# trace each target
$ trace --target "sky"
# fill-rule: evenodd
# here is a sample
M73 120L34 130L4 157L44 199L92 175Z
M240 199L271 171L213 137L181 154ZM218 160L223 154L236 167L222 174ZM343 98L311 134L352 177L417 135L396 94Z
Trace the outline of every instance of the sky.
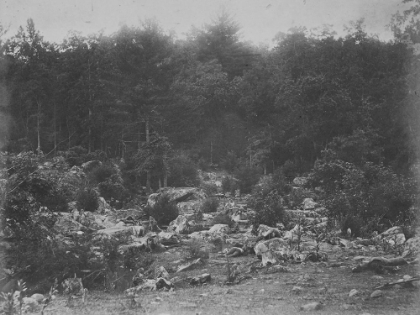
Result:
M309 29L327 24L332 24L335 31L340 35L344 35L343 26L364 17L368 34L377 34L381 40L388 40L392 38L392 33L386 27L390 20L392 14L398 10L402 11L402 0L0 0L0 21L2 25L9 28L8 36L14 35L17 31L19 26L25 26L27 18L33 18L36 27L47 41L61 43L70 30L78 31L85 35L102 31L106 34L110 34L116 31L122 24L133 25L139 25L140 21L149 18L156 19L164 30L176 32L178 38L183 38L193 25L199 27L209 22L223 9L230 13L241 26L241 40L250 41L257 45L262 44L271 45L273 39L278 32L285 32L289 29L296 26L305 26Z

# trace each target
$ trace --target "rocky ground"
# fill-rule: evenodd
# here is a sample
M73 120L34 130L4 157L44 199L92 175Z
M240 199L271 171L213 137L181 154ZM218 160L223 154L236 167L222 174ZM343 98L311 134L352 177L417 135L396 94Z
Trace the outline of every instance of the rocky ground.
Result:
M44 314L109 314L292 314L300 312L330 314L418 314L419 289L417 257L420 241L419 235L407 240L401 227L395 227L381 234L364 239L360 238L340 237L338 233L326 233L325 209L308 197L297 210L288 210L292 228L287 229L281 224L274 226L261 225L253 232L249 220L253 212L247 205L247 197L226 197L219 194L220 204L216 213L200 213L200 205L208 196L199 188L168 188L149 197L148 203L152 205L165 192L178 206L181 215L167 227L159 227L152 217L146 218L140 209L113 210L102 198L98 213L80 213L75 209L70 213L61 213L56 227L63 237L63 242L69 242L71 235L90 232L101 238L127 237L127 243L120 246L120 252L153 257L154 263L146 270L131 270L121 269L109 276L111 292L89 291L83 289L83 278L68 280L67 291L46 302L47 295L26 297L23 305L26 312L39 312L44 307ZM99 259L103 253L97 252Z

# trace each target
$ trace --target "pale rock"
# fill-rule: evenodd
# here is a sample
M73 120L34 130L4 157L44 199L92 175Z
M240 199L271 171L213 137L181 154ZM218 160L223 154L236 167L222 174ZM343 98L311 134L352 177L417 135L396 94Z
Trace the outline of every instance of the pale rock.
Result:
M293 179L293 184L296 186L303 186L307 184L308 180L306 177L297 177Z
M177 233L182 234L188 233L189 229L188 219L184 216L183 215L179 215L174 221L170 222L169 226L167 229L168 232L173 232Z
M311 210L315 209L318 205L312 198L305 198L302 203L303 209L306 210Z
M349 297L351 297L355 296L359 294L359 291L355 289L352 289L349 293Z
M300 310L305 311L310 311L321 310L323 306L324 305L319 302L314 302L307 304L300 307Z
M215 224L214 226L210 228L209 233L212 234L228 234L230 233L230 229L228 225L226 224Z
M375 292L374 290L370 296L372 298L377 298L383 296L383 291L379 290L375 290Z

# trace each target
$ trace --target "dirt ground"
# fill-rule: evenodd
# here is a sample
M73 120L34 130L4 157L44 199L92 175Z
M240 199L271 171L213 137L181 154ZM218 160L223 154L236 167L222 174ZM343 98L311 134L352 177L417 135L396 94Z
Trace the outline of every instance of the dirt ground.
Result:
M327 262L292 264L283 264L288 270L262 267L260 261L254 256L231 258L230 265L254 266L239 284L225 285L227 272L226 259L212 254L204 264L192 270L176 273L172 272L179 261L181 252L173 251L157 254L156 265L164 266L170 273L171 277L179 277L172 292L158 291L140 292L134 303L122 293L90 292L84 305L79 297L68 307L66 297L59 297L45 309L44 314L192 314L266 314L330 314L413 315L420 314L420 283L416 282L410 287L402 287L396 286L383 290L383 295L375 298L369 297L376 286L395 281L406 275L414 276L419 274L417 263L401 266L396 272L381 274L368 270L358 273L352 273L351 268L357 265L353 257L362 253L344 250L328 254L329 258ZM210 273L212 278L210 283L198 286L190 286L185 278L199 275L204 273ZM319 301L322 305L320 310L301 311L300 306ZM353 297L349 297L349 293L354 288L360 293ZM369 254L376 257L382 253Z

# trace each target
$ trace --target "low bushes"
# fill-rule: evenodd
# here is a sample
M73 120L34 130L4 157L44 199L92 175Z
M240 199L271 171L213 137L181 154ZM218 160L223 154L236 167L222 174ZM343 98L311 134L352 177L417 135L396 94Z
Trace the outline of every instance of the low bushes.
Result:
M206 198L201 206L201 212L203 213L207 213L216 212L218 208L219 204L219 200L216 198Z
M164 193L153 206L147 206L145 209L145 213L153 217L158 223L158 224L167 225L178 217L179 211L175 203L170 201L170 197Z
M99 207L99 203L97 193L92 189L87 188L89 189L84 189L80 191L79 192L76 199L76 206L78 210L82 210L86 211L93 212Z

